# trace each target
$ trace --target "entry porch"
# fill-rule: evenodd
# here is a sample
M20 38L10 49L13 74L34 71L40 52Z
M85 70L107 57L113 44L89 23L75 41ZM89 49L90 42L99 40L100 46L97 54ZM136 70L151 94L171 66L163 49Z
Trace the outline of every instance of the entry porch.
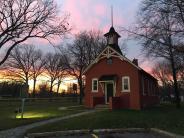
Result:
M122 94L122 92L119 92L117 88L117 87L121 87L117 85L119 80L117 75L104 75L99 78L99 81L98 81L102 91L103 95L104 96L92 96L91 98L92 108L94 108L99 105L107 105L111 110L114 109L129 108L129 98L130 98L128 93L126 94Z
M105 98L103 97L93 97L92 100L92 107L94 108L99 106L100 105L106 105L110 110L117 109L128 109L129 107L129 96L127 95L125 96L113 97L109 97L109 102L107 103L105 103Z

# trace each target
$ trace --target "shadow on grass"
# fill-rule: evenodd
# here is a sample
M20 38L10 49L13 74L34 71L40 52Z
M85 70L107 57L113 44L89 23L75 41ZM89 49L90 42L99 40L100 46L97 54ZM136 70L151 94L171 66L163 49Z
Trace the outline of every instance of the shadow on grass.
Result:
M182 105L181 109L176 109L175 105L162 104L162 105L147 109L139 111L131 110L117 110L111 111L107 110L89 114L90 115L85 115L78 117L73 118L66 120L60 121L52 124L48 124L31 130L28 132L39 132L67 130L89 129L90 130L94 129L113 128L147 128L145 129L153 128L157 128L161 129L175 133L182 134L184 135L184 108Z

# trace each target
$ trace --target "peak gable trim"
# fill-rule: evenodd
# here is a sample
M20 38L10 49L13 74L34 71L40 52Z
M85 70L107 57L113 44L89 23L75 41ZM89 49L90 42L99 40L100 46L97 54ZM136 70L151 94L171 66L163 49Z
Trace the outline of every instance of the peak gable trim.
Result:
M132 63L129 59L119 53L115 50L109 46L107 46L99 55L88 67L84 70L83 74L87 72L93 65L97 63L102 59L107 58L114 57L118 58L123 61L124 60L128 62L135 67L140 70L141 70L141 68Z
M108 45L106 49L105 47L105 49L100 55L97 59L106 58L115 57L122 58L120 54L115 50L109 46Z

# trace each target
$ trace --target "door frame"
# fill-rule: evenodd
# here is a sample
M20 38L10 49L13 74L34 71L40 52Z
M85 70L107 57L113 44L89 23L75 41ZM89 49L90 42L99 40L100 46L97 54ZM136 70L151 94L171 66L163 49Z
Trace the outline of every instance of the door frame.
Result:
M112 84L113 86L113 90L112 88L113 92L113 98L115 95L115 86L114 81L108 81L110 82L106 82L105 85L105 103L108 104L110 102L107 102L107 84Z

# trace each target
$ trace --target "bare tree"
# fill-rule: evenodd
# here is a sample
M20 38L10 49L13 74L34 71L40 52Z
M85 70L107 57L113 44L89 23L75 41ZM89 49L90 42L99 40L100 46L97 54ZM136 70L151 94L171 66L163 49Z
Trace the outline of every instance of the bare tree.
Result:
M152 73L156 79L160 81L162 86L164 87L168 85L168 84L172 84L173 83L172 80L171 75L172 77L172 71L170 70L170 66L167 62L163 61L162 62L158 62L152 70Z
M178 26L176 30L175 30L177 33L180 32L184 33L184 1L182 0L167 0L166 2L170 5L171 5L173 17L174 18L177 25Z
M33 90L32 94L33 92L33 97L35 97L36 89L36 84L38 76L40 76L44 71L44 66L46 62L43 58L43 55L41 51L39 50L34 50L34 52L31 58L31 76L33 80Z
M48 53L45 58L45 66L46 72L50 79L50 91L49 89L50 94L51 94L53 90L53 86L56 84L58 84L57 92L59 92L59 88L61 83L61 81L64 76L65 65L63 61L64 56L61 56L63 55L57 53L53 54L54 53ZM58 80L58 83L54 83L54 82Z
M60 57L60 64L59 73L57 75L57 90L56 91L59 96L59 89L63 79L68 75L67 69L68 71L68 65L67 67L68 63L68 59L67 55L63 53L59 53Z
M8 75L11 75L11 77L16 78L19 80L23 80L26 86L27 85L28 87L28 82L31 77L31 69L32 65L31 58L32 58L35 51L34 52L34 47L30 45L21 45L19 46L14 48L10 54L10 55L7 61L6 62L5 66L7 70Z
M80 91L80 104L82 103L82 99L84 94L84 90L83 73L84 69L93 61L104 48L106 46L104 37L103 37L102 33L98 31L94 32L95 31L90 31L88 32L84 31L75 36L75 38L74 42L70 45L68 45L68 53L71 55L67 56L70 58L70 63L68 64L70 69L69 72L69 74L75 77L78 81L78 83Z
M180 52L176 55L177 57L176 63L177 65L178 75L177 73L178 78L180 85L179 83L180 87L183 87L184 89L184 54L181 53L183 52Z
M181 45L183 40L181 38L180 33L176 33L177 28L179 28L178 23L177 23L173 13L173 9L172 5L169 0L146 0L142 1L140 10L138 16L138 23L134 30L127 30L130 34L134 34L141 44L142 44L143 48L143 52L149 57L160 57L165 59L169 62L171 70L172 70L172 74L174 85L175 95L175 99L177 107L180 107L180 94L178 89L177 76L177 66L176 62L177 58L177 53L178 45Z
M12 49L19 44L23 43L25 41L29 38L41 38L45 39L49 41L54 36L62 36L67 32L70 30L67 20L68 19L68 15L64 15L63 17L59 16L58 17L57 6L54 1L55 0L1 0L0 5L0 46L1 52L3 48L8 48L5 54L0 62L0 65L3 64L8 57Z
M45 68L46 72L50 79L49 82L50 80L50 87L49 91L51 95L54 84L55 79L56 80L59 73L59 55L54 54L52 53L48 53L47 55L46 53L45 60L46 61Z

